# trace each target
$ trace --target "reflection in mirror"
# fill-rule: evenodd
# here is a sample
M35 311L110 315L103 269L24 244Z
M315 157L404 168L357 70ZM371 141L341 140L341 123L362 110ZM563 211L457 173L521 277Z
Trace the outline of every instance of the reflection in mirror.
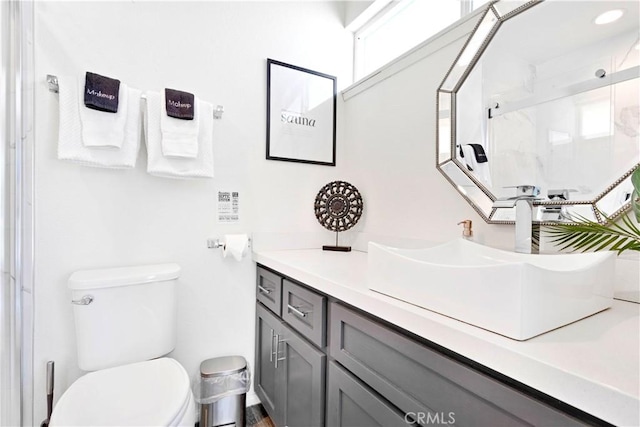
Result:
M628 205L626 183L614 184L640 161L640 95L639 1L552 1L519 3L501 1L492 5L500 16L508 15L501 25L489 11L440 88L453 92L454 108L446 123L453 123L455 129L443 136L453 138L452 158L462 174L491 198L513 197L513 186L526 184L539 186L544 199L534 218L541 222L562 220L573 213L594 220L604 221L594 211L595 206L608 216L618 216ZM616 8L625 8L626 14L613 25L597 26L593 21L601 12ZM499 209L490 216L489 221L513 221L515 216L512 209ZM451 146L451 141L438 136L438 162L447 162L445 146ZM465 77L463 58L473 58L472 45L482 52ZM499 28L492 37L491 22ZM488 36L487 46L481 46L482 41Z
M572 222L576 219L583 218L592 221L599 221L592 204L574 204L572 205L540 206L537 207L535 219L541 222Z
M535 182L545 195L551 189L572 189L571 200L588 201L598 196L625 171L633 167L640 157L637 130L628 118L632 109L637 109L639 87L637 78L629 81L499 115L490 120L487 143L492 164L490 178L484 182L496 195L503 196L502 188L526 182Z
M629 176L618 184L596 203L596 206L598 210L608 217L610 217L617 213L621 206L625 206L631 202L631 197L634 189L631 181L631 177Z
M453 182L455 182L458 190L467 200L469 200L483 218L488 219L490 214L491 214L493 201L464 173L461 170L461 169L451 161L441 166L441 168L446 175L450 177Z
M438 164L445 162L451 158L451 110L452 106L451 104L452 98L451 93L445 92L440 92L438 96L438 139L443 142L439 145L438 160Z
M499 208L495 209L495 210L491 216L491 220L494 222L501 221L512 221L515 216L516 211L514 206L513 208Z
M573 222L572 218L584 218L593 221L598 221L598 220L591 204L577 204L573 205L541 206L534 206L533 215L534 220L541 223L562 222ZM515 208L497 208L491 217L491 221L513 221L515 214Z
M598 221L601 219L596 216L593 205L589 204L577 204L575 205L570 205L566 207L566 213L570 216L576 216L585 218L590 221ZM570 220L567 222L571 222Z

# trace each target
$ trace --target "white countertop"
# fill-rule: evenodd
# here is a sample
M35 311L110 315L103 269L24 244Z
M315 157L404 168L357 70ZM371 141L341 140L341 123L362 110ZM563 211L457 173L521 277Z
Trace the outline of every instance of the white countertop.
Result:
M268 250L253 252L253 260L320 291L339 299L525 384L613 424L623 426L640 426L640 305L616 300L612 308L585 319L523 342L513 340L416 306L383 295L367 289L367 254L363 252L338 253L313 249L294 250Z

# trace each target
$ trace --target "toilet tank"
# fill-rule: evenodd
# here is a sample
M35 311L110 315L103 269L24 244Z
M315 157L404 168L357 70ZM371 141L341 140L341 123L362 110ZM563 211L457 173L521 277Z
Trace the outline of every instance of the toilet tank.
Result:
M181 267L174 263L150 265L78 271L69 276L68 286L71 290L77 344L78 364L81 370L92 371L156 358L171 352L175 346L176 326L176 286Z

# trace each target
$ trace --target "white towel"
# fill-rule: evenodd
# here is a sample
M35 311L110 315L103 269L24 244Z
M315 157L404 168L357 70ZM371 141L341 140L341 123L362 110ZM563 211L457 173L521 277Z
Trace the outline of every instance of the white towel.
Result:
M193 120L184 120L168 116L165 108L166 104L165 93L163 89L161 96L161 106L160 125L162 136L162 149L163 155L168 157L191 158L196 158L198 155L198 144L199 122L200 109L198 107L198 98L194 96L194 116Z
M119 86L119 94L118 111L115 113L100 111L88 108L84 105L85 73L78 80L78 91L80 95L80 102L79 106L80 118L82 129L82 141L84 146L89 147L99 147L111 149L117 149L121 148L125 137L125 127L128 115L128 90L127 85L121 82Z
M59 76L59 125L58 158L62 160L67 160L90 166L121 169L135 167L140 141L140 103L141 91L128 87L127 100L127 115L122 146L120 149L106 149L84 146L82 139L82 128L80 116L80 106L84 107L83 91L79 91L78 79L75 77Z
M146 92L147 99L144 111L144 123L145 139L148 156L147 172L153 175L174 178L213 178L214 174L213 153L213 104L199 100L196 107L199 112L198 147L198 153L196 158L177 158L165 157L162 153L160 116L165 112L162 95L157 92Z

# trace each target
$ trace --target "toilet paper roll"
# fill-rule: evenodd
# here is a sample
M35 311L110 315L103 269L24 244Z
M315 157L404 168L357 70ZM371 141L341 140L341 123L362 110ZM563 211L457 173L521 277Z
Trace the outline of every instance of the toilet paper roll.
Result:
M248 245L248 234L230 234L224 236L223 241L223 257L225 258L229 255L233 256L236 261L240 261L243 258L247 251Z

